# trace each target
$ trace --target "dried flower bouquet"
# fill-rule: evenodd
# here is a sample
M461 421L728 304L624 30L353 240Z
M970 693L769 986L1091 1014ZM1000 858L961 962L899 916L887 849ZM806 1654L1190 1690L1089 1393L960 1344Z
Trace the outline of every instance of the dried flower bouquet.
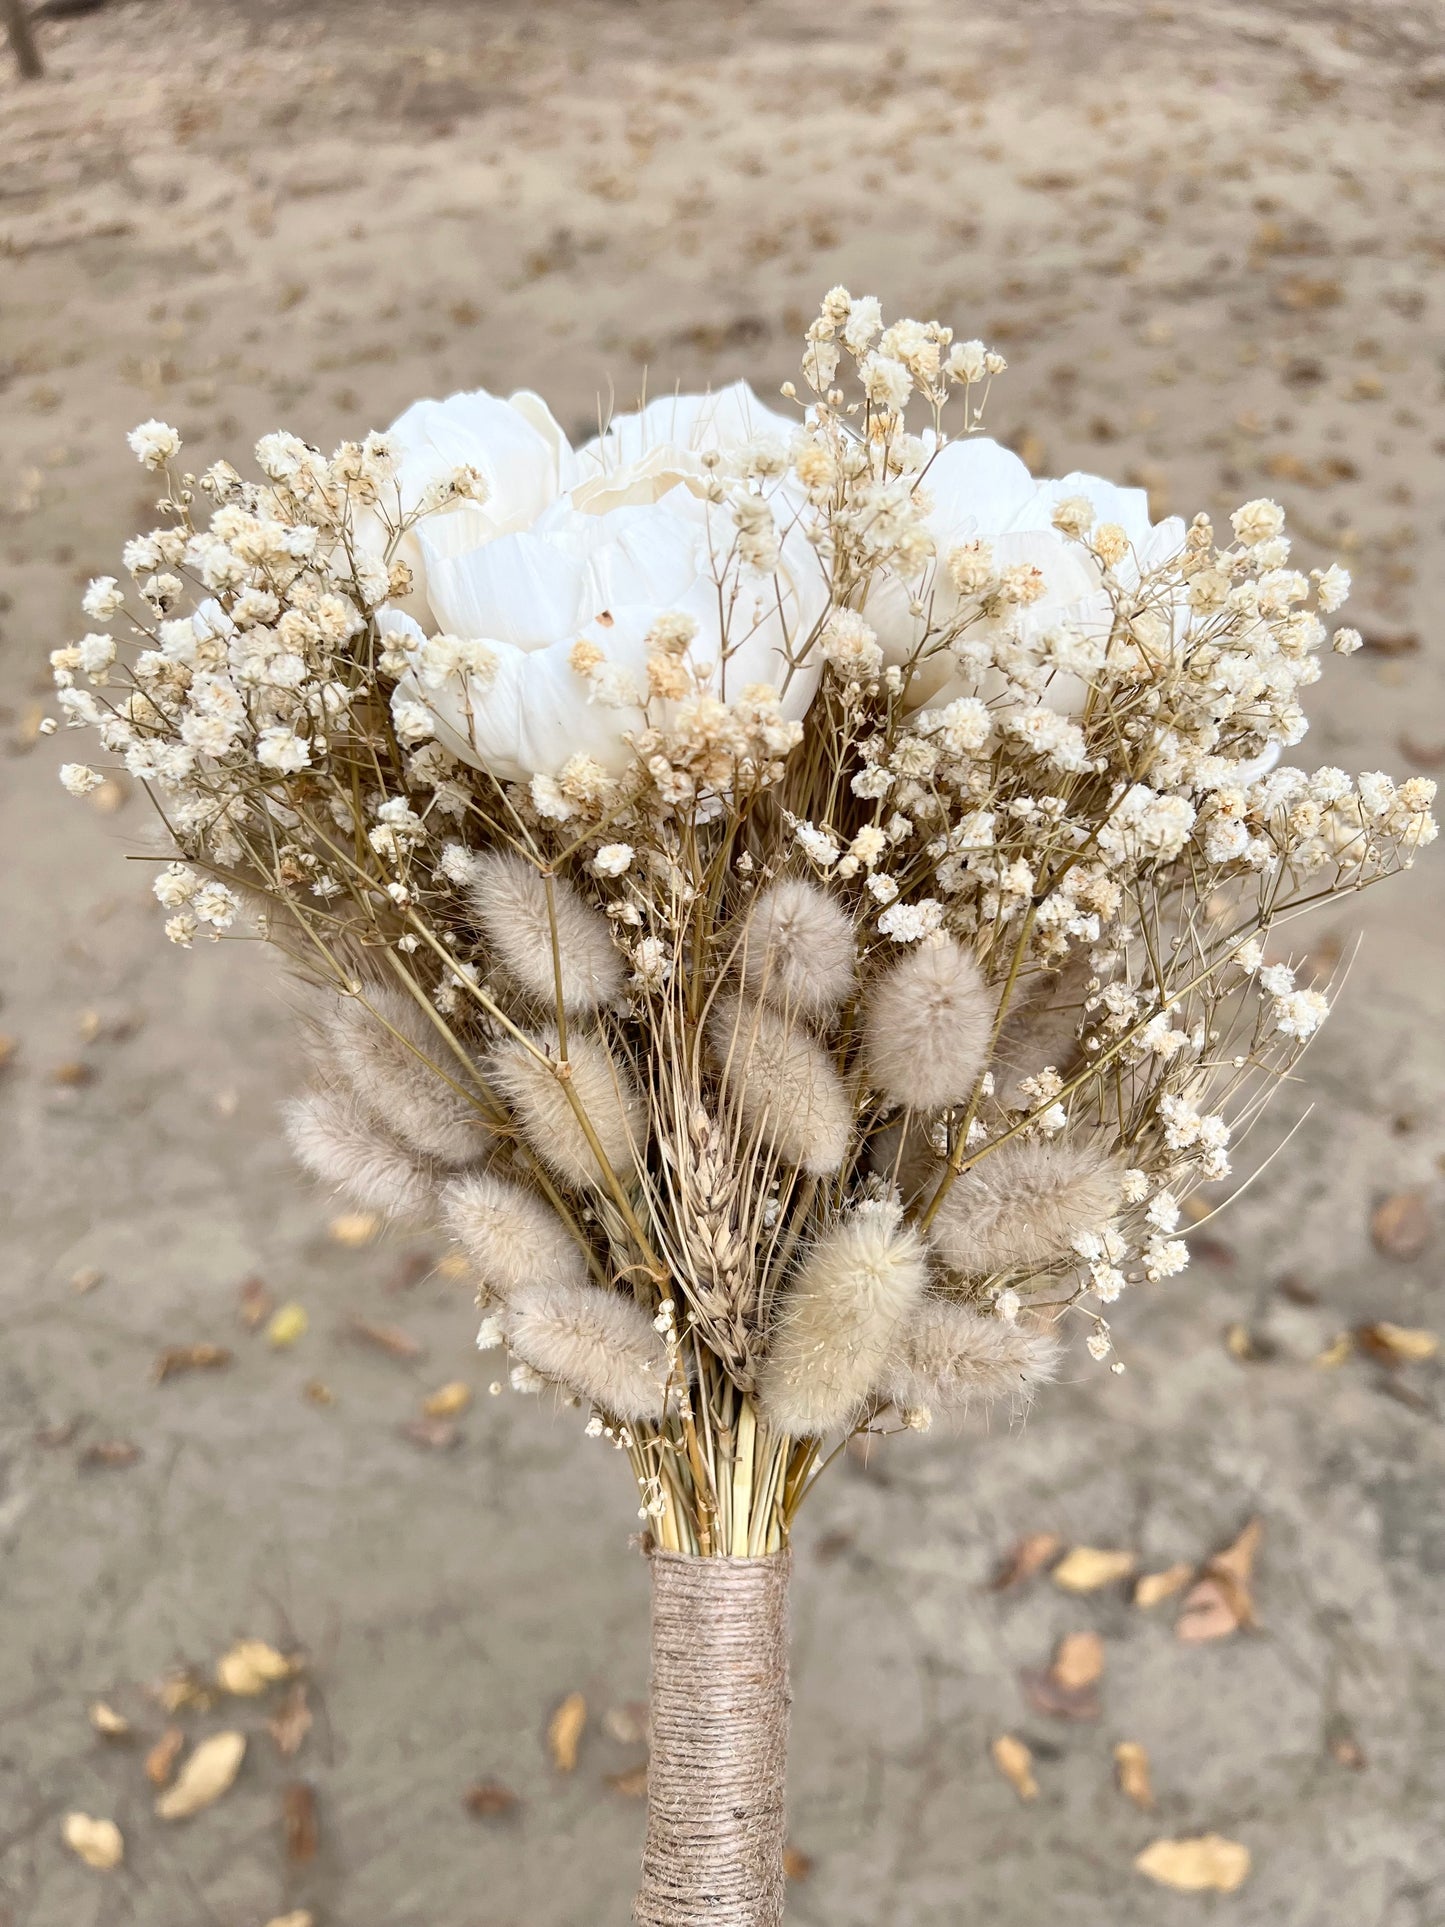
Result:
M287 433L257 445L258 481L223 465L183 474L174 430L146 422L131 445L166 482L161 525L125 548L133 589L101 577L83 599L97 630L52 656L62 709L149 790L171 840L153 885L183 946L254 916L307 984L315 1088L291 1106L290 1137L305 1167L367 1208L444 1223L476 1270L484 1347L506 1346L517 1391L555 1393L632 1464L654 1576L652 1748L640 1923L777 1923L782 1913L788 1544L798 1508L842 1440L922 1428L994 1399L1021 1408L1076 1331L1095 1360L1111 1361L1110 1310L1128 1286L1182 1270L1181 1205L1195 1185L1225 1178L1236 1141L1327 1014L1325 990L1295 979L1288 927L1302 911L1398 870L1434 835L1432 783L1286 763L1347 576L1294 571L1276 504L1246 503L1223 540L1205 517L1150 526L1145 497L1082 474L1044 483L977 431L1001 356L835 288L809 331L793 419L764 409L746 387L654 402L575 451L537 396L455 395L327 457ZM102 780L89 764L61 771L77 794Z

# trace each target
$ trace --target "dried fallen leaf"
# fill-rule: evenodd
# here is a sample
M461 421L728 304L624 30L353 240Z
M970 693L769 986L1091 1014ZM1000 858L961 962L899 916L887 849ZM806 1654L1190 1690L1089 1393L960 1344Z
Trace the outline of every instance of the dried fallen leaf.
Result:
M412 1360L422 1357L425 1348L420 1342L400 1327L354 1318L349 1326L352 1334L366 1343L398 1359Z
M1077 1687L1066 1686L1057 1679L1051 1669L1025 1668L1019 1672L1020 1686L1031 1709L1050 1718L1075 1721L1091 1721L1099 1718L1103 1710L1093 1683Z
M461 1381L453 1381L441 1387L423 1401L423 1411L427 1417L435 1419L453 1418L467 1410L472 1398L471 1387Z
M1350 1332L1341 1332L1325 1350L1316 1355L1312 1362L1315 1367L1322 1369L1334 1369L1343 1364L1353 1351L1353 1340Z
M297 1781L286 1786L282 1795L282 1823L286 1857L293 1864L303 1864L315 1858L319 1843L319 1827L314 1790L308 1783Z
M603 1728L611 1738L624 1745L636 1745L644 1741L648 1733L649 1710L647 1701L628 1701L608 1708L602 1718Z
M1075 1691L1095 1685L1102 1677L1105 1667L1105 1654L1102 1638L1091 1629L1066 1635L1060 1642L1050 1671L1055 1681L1066 1690Z
M77 1295L85 1295L99 1286L104 1280L105 1273L98 1266L88 1265L79 1268L70 1278L70 1288Z
M7 1033L0 1033L0 1069L4 1069L9 1065L18 1049L18 1040L14 1035Z
M1140 1744L1122 1740L1115 1745L1113 1752L1119 1788L1134 1804L1145 1810L1153 1809L1154 1801L1147 1750Z
M581 1693L573 1692L563 1700L551 1717L547 1732L547 1744L556 1768L563 1773L570 1773L576 1767L579 1748L587 1717L587 1701Z
M310 1403L323 1408L329 1407L335 1403L335 1394L325 1382L316 1378L309 1379L303 1388L303 1395Z
M436 1262L435 1270L438 1277L451 1281L469 1276L471 1269L470 1263L464 1253L457 1249L451 1249Z
M176 1761L184 1745L184 1732L179 1726L169 1726L147 1752L144 1764L147 1777L156 1788L163 1788L169 1783Z
M197 1671L192 1668L179 1668L164 1676L153 1690L154 1696L163 1709L171 1713L187 1710L205 1711L213 1704L214 1697Z
M268 1729L279 1753L284 1757L293 1757L300 1749L312 1724L305 1683L300 1680L295 1680L268 1721Z
M441 1451L453 1449L460 1442L461 1432L452 1420L429 1418L420 1418L404 1423L400 1429L403 1436L415 1445L426 1450Z
M1430 1239L1431 1221L1426 1195L1419 1190L1392 1194L1382 1200L1374 1209L1370 1223L1371 1235L1376 1246L1383 1254L1402 1260L1412 1259L1421 1253Z
M1136 1856L1135 1869L1158 1883L1181 1892L1217 1891L1231 1894L1242 1885L1250 1870L1250 1855L1247 1847L1212 1833L1201 1837L1157 1840Z
M1237 1631L1241 1623L1224 1589L1217 1580L1207 1576L1198 1580L1185 1597L1175 1628L1176 1637L1187 1643L1201 1643L1227 1637Z
M646 1795L648 1779L648 1765L643 1764L619 1773L606 1775L605 1783L610 1789L627 1798L640 1798Z
M1147 1610L1180 1590L1193 1575L1194 1567L1184 1562L1178 1562L1159 1572L1141 1575L1134 1586L1133 1603L1136 1607Z
M328 1232L332 1240L349 1248L358 1248L373 1241L381 1230L382 1220L377 1212L356 1212L341 1214L333 1218L328 1225Z
M252 1638L239 1640L216 1664L216 1681L223 1691L234 1696L249 1697L260 1695L271 1684L291 1677L296 1669L295 1662L264 1641Z
M255 1331L265 1322L272 1312L275 1302L273 1295L260 1276L252 1276L244 1280L238 1289L238 1311L242 1322L248 1330Z
M1136 1555L1131 1551L1080 1546L1072 1549L1053 1570L1051 1575L1055 1583L1067 1591L1078 1593L1088 1593L1126 1578L1134 1572L1137 1561Z
M308 1910L303 1909L290 1912L283 1916L275 1917L267 1923L265 1927L314 1927L315 1916Z
M1326 1737L1327 1749L1332 1759L1338 1764L1354 1771L1363 1770L1367 1764L1365 1753L1353 1729L1342 1716L1337 1715L1331 1720Z
M154 1805L157 1816L167 1821L187 1818L210 1806L228 1790L237 1776L246 1750L246 1737L238 1731L224 1731L212 1735L200 1742L186 1761L172 1786L162 1793Z
M96 1701L89 1706L88 1715L92 1726L97 1733L106 1738L117 1739L127 1737L131 1731L130 1722L103 1701Z
M1030 1802L1037 1798L1039 1789L1032 1770L1033 1755L1027 1745L1013 1735L1003 1734L993 1740L990 1750L992 1759L997 1769L1013 1788L1021 1801Z
M228 1348L208 1343L200 1343L192 1345L167 1347L159 1354L152 1368L153 1379L159 1384L178 1374L192 1370L206 1370L223 1368L231 1362L232 1354Z
M79 1462L82 1468L124 1468L137 1462L141 1455L139 1447L127 1440L94 1441L81 1451Z
M1040 1532L1023 1536L1010 1550L1001 1563L989 1585L992 1591L1003 1591L1023 1582L1043 1570L1062 1551L1063 1541L1057 1533Z
M480 1818L495 1818L509 1813L518 1805L518 1797L510 1788L495 1782L479 1782L469 1788L464 1797L464 1803L468 1811Z
M267 1341L274 1349L286 1349L294 1345L306 1334L309 1324L308 1314L302 1304L291 1302L277 1309L270 1318L266 1326L265 1335Z
M86 1864L96 1870L110 1870L120 1864L124 1856L124 1843L119 1827L112 1820L95 1818L78 1812L73 1812L65 1816L62 1832L65 1844Z
M812 1872L814 1863L812 1856L789 1844L785 1849L783 1855L783 1871L788 1880L801 1883L807 1880Z
M1237 1630L1255 1624L1251 1585L1253 1563L1263 1531L1262 1521L1254 1517L1230 1546L1207 1560L1196 1583L1185 1596L1175 1630L1177 1637L1184 1642L1199 1643L1225 1637Z
M1428 1329L1402 1327L1386 1320L1357 1327L1354 1337L1361 1348L1384 1363L1395 1365L1410 1362L1422 1362L1437 1356L1440 1344L1438 1335Z

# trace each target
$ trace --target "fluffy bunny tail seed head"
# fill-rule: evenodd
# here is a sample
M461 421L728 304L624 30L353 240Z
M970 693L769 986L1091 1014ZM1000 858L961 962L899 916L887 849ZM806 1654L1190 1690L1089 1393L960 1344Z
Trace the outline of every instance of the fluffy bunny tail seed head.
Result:
M558 1075L517 1040L507 1040L488 1059L489 1078L507 1099L531 1148L562 1180L579 1187L598 1187L605 1182L604 1173ZM569 1033L568 1060L571 1087L587 1116L609 1167L621 1179L633 1168L645 1145L646 1109L623 1065L616 1064L598 1038ZM534 1042L552 1058L559 1047L556 1032L540 1033Z
M466 1072L422 1010L407 994L388 986L366 986L364 998L340 997L329 1005L321 1022L331 1060L322 1067L340 1069L362 1104L377 1113L397 1139L418 1154L454 1168L476 1161L490 1150L493 1138L478 1108L457 1086L466 1087Z
M879 1092L892 1102L923 1111L967 1101L985 1067L996 1002L969 950L948 937L918 946L887 971L872 987L867 1001L866 1050L869 1075Z
M748 991L777 1007L809 1019L829 1016L849 996L855 980L856 942L852 923L839 904L815 885L800 879L784 878L759 894L747 919L742 969Z
M437 1178L435 1170L414 1158L352 1093L331 1088L292 1101L284 1108L285 1130L289 1145L298 1162L315 1178L343 1192L357 1206L393 1217L416 1219L430 1216L436 1202Z
M736 996L720 999L709 1023L709 1037L729 1097L736 1105L746 1130L774 1146L784 1160L815 1176L827 1176L839 1169L847 1150L854 1117L846 1089L821 1044L767 1005Z
M559 969L554 969L553 934L546 883L532 864L514 855L490 853L475 859L467 895L470 907L507 975L520 990L541 1005L555 1006L559 983L563 1008L570 1013L587 1013L612 1002L622 990L625 963L611 937L606 920L560 877L552 881L552 906L555 917Z
M960 1272L976 1275L1044 1265L1069 1256L1076 1235L1101 1228L1119 1208L1119 1171L1109 1154L1096 1143L1015 1138L982 1156L976 1166L954 1181L932 1223L932 1240L947 1263Z
M943 1299L928 1298L901 1324L876 1390L903 1410L925 1409L940 1419L960 1419L973 1404L1009 1399L1016 1410L1027 1409L1036 1387L1056 1377L1062 1348L1052 1331L1014 1323Z
M793 1437L816 1436L845 1427L854 1419L885 1368L901 1321L914 1309L927 1287L927 1252L916 1232L902 1224L896 1208L871 1204L840 1223L818 1240L779 1307L760 1383L760 1403L769 1423Z
M441 1206L445 1223L471 1260L487 1295L510 1303L518 1291L530 1285L585 1284L587 1264L561 1218L544 1200L519 1185L485 1172L454 1179L442 1191Z
M531 1284L518 1291L511 1301L506 1329L509 1348L533 1369L586 1398L614 1418L658 1421L664 1414L668 1377L668 1351L645 1310L632 1299L589 1284Z

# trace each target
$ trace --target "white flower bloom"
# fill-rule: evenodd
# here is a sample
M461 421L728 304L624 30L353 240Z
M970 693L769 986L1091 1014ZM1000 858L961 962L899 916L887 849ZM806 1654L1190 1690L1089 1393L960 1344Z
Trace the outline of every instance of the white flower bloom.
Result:
M612 878L622 875L630 866L635 855L632 846L624 842L602 845L595 854L592 867L600 875Z
M123 607L124 595L115 577L103 576L90 580L81 602L82 611L93 620L104 621L113 617Z
M218 881L205 881L198 887L189 899L191 912L200 920L217 929L226 928L233 922L240 908L240 899L230 887Z
M284 773L293 773L310 765L311 757L309 744L286 725L272 725L259 732L256 744L256 760L263 766Z
M895 903L882 913L877 922L880 933L899 943L917 942L941 927L943 916L942 904L933 899L924 899L915 903Z
M150 419L140 424L127 434L127 442L139 461L148 469L157 470L178 453L182 445L179 433L171 426L157 419Z
M799 522L804 497L785 479L746 501L767 517L766 542L776 548L776 574L740 573L731 548L739 540L732 514L709 503L714 457L756 460L763 441L794 432L741 382L714 395L669 397L616 420L605 433L575 452L539 398L523 392L505 401L482 392L415 404L388 431L401 456L396 483L404 509L414 510L433 481L466 463L486 480L487 500L461 499L422 519L397 547L415 577L407 604L378 618L407 697L429 702L439 720L438 736L454 754L506 781L555 776L572 756L584 753L610 774L621 773L648 718L640 704L659 621L686 617L696 627L684 653L711 693L737 702L749 684L774 683L788 721L800 720L817 685L820 662L791 663L827 606L825 573ZM425 654L428 627L485 647L489 675L449 673L436 685L437 665ZM618 700L601 702L593 679L578 673L571 657L580 640L615 673L605 685ZM362 539L383 541L380 521ZM729 569L723 597L715 578Z
M100 786L105 779L87 764L67 763L60 766L58 774L62 786L73 796L82 797Z
M173 863L165 867L153 880L152 890L159 903L168 908L178 908L192 898L200 887L202 879L196 871L185 865Z

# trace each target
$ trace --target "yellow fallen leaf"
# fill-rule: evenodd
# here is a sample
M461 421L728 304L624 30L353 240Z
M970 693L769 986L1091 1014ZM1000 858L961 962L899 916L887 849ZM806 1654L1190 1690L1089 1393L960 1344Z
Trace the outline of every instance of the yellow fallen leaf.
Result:
M1115 1745L1113 1752L1120 1790L1136 1805L1147 1810L1153 1808L1154 1800L1147 1750L1140 1744L1122 1740Z
M547 1742L555 1766L563 1773L570 1773L576 1766L580 1742L587 1720L587 1703L582 1693L574 1692L564 1699L554 1713L548 1727Z
M461 1250L451 1249L437 1262L436 1272L439 1277L449 1280L454 1280L468 1277L471 1269L470 1262Z
M103 1701L95 1701L88 1709L90 1721L95 1731L107 1738L123 1738L131 1732L130 1722Z
M429 1418L448 1418L457 1416L466 1410L472 1399L471 1389L465 1382L455 1381L442 1386L423 1401L423 1410Z
M265 1327L265 1338L273 1348L286 1349L298 1342L307 1332L309 1325L308 1313L301 1304L293 1302L282 1306L273 1313Z
M1193 1574L1194 1568L1186 1562L1178 1562L1159 1572L1141 1575L1135 1585L1132 1603L1145 1611L1180 1590Z
M1051 1669L1054 1680L1066 1690L1077 1691L1095 1684L1103 1675L1105 1664L1104 1645L1099 1635L1091 1630L1066 1635L1059 1644Z
M1032 1771L1032 1752L1026 1744L1011 1734L1001 1734L991 1744L991 1756L999 1772L1011 1785L1021 1801L1030 1802L1038 1797L1039 1787Z
M380 1230L382 1221L379 1212L356 1212L340 1214L331 1220L327 1230L331 1238L342 1245L353 1248L364 1246L374 1240Z
M1065 1590L1077 1593L1091 1592L1128 1577L1133 1573L1137 1562L1136 1555L1130 1551L1079 1546L1069 1551L1052 1572L1053 1581Z
M89 1866L97 1870L110 1870L120 1864L124 1855L123 1837L117 1825L112 1820L95 1818L73 1811L65 1817L63 1824L63 1838L66 1845Z
M309 1910L301 1909L274 1918L266 1924L266 1927L314 1927L314 1916Z
M246 1736L234 1731L222 1731L201 1741L186 1761L172 1786L159 1796L155 1806L156 1815L166 1821L186 1818L213 1804L234 1782L246 1752Z
M296 1669L294 1663L266 1642L258 1639L242 1639L216 1663L216 1681L225 1693L245 1697L260 1695L271 1684L291 1677Z
M1158 1883L1182 1892L1216 1891L1229 1894L1241 1887L1251 1868L1248 1848L1213 1833L1201 1837L1157 1840L1141 1852L1134 1861L1135 1869Z
M1438 1335L1428 1329L1403 1327L1388 1321L1377 1321L1360 1329L1355 1336L1372 1352L1390 1362L1422 1362L1437 1356L1440 1343Z

